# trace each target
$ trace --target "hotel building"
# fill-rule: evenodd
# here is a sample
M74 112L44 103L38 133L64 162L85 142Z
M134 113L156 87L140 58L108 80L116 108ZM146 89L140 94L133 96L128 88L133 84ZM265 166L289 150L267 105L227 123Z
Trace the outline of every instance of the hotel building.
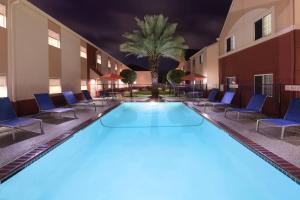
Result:
M64 100L61 94L62 91L72 90L77 94L81 94L81 89L94 89L89 83L95 83L95 79L102 75L110 72L119 74L121 70L127 68L127 66L103 50L42 11L26 0L0 0L0 97L8 96L14 103L16 110L19 115L33 114L39 112L32 94L37 93L49 92L52 96L54 101L58 106L64 104Z
M298 93L286 91L286 88L279 85L295 85L300 84L300 34L299 30L300 26L300 1L296 0L233 0L231 7L220 35L219 47L220 82L224 88L233 85L239 88L239 100L234 102L244 107L253 93L261 93L269 96L264 111L269 114L284 114L286 110L290 98Z
M202 83L207 84L207 89L218 88L219 86L219 65L218 61L219 53L219 44L220 43L216 42L202 49L189 58L189 62L192 70L191 69L192 73L197 74L203 75L206 77Z

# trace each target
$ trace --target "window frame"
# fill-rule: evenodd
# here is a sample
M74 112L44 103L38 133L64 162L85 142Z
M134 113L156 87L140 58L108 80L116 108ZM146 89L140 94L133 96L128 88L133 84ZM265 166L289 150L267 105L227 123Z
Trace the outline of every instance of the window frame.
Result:
M234 35L233 34L225 38L225 53L229 53L235 50L236 48L236 40L235 42L236 39ZM230 45L230 49L228 52L227 47L227 40L230 39L231 39Z
M51 47L59 48L60 50L61 46L61 38L60 33L57 33L57 32L50 29L48 29L48 45L53 46ZM57 43L55 44L51 43L50 41L54 41ZM53 35L56 34L57 36L57 38ZM51 33L53 33L52 37L51 34Z
M49 78L49 94L58 94L62 92L61 78L60 78L53 77ZM51 80L59 81L58 82L58 84L51 84ZM50 88L53 87L57 87L55 90Z
M256 74L252 77L254 78L253 81L253 86L254 94L256 94L256 88L255 77L259 77L258 76L262 77L262 84L261 89L262 87L262 93L261 93L262 95L266 94L268 98L269 97L273 97L274 95L274 86L273 88L274 84L274 73L267 73L263 74ZM271 95L265 93L265 87L263 86L268 85L263 82L265 81L264 77L269 75L272 75L272 84L267 84L272 86L271 91Z
M1 79L1 78L5 79L3 81L4 84L1 84L1 81L0 84L0 98L7 97L8 97L8 87L7 74L0 74L0 81Z
M87 90L87 83L88 85L87 80L83 79L82 79L81 80L80 84L81 90Z
M0 21L1 23L0 23L0 27L3 28L5 28L6 30L7 26L7 6L1 3L0 4L0 10L2 6L2 12L0 12L0 20L2 19L2 21Z
M97 64L101 65L102 63L102 58L101 54L98 53L96 57L96 60Z
M199 56L199 64L202 65L204 64L204 53L201 53Z
M233 87L230 87L230 85L238 85L237 82L237 76L227 76L225 77L226 81L226 85L225 83L226 87L226 89L230 91L233 90L237 89ZM228 79L234 79L235 80L235 84L228 84Z
M258 41L266 37L273 35L275 29L274 16L274 10L268 10L268 11L261 14L256 18L254 19L253 26L253 30L254 34L253 39L254 41ZM264 18L266 17L269 16L271 17L270 26L271 26L270 33L268 34L264 34ZM261 26L262 30L262 37L257 39L256 40L255 34L256 36L256 29L255 24L260 20L262 20L262 28Z
M80 57L84 59L87 59L87 48L81 45L80 46ZM86 51L83 51L84 50Z

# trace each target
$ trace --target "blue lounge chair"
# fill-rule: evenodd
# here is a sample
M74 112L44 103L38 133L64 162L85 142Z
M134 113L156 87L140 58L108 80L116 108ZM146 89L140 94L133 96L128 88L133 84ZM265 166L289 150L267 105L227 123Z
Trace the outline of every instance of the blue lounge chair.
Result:
M198 102L199 103L195 105L199 105L197 106L202 105L203 105L208 102L214 102L216 101L216 97L218 92L218 89L212 89L209 93L208 98L199 98ZM204 104L199 104L202 102Z
M67 104L70 106L93 106L96 112L96 104L92 102L87 100L83 101L78 101L75 96L73 92L71 91L67 91L63 92L63 94Z
M39 108L39 111L43 113L56 113L60 114L61 117L62 113L71 112L73 112L74 116L74 118L77 118L75 109L71 108L59 108L55 107L55 106L49 94L47 93L42 93L38 94L34 94L35 99Z
M94 103L101 101L102 104L100 105L103 106L103 102L107 99L106 98L105 96L97 98L92 98L92 96L91 96L89 91L87 90L82 90L82 93L85 99L90 102L96 102Z
M212 106L213 108L218 107L225 107L225 108L229 106L230 105L232 101L234 96L235 96L235 92L231 91L229 91L225 93L221 101L222 102L206 102L204 105L204 111L206 111L206 107L208 106Z
M22 127L24 127L29 126L34 124L39 123L42 135L44 132L43 127L42 120L38 119L28 118L21 118L17 117L10 100L8 97L4 97L6 98L0 98L0 126L10 128L14 130L17 129L22 129ZM13 139L15 139L15 134L13 130Z
M298 98L293 98L290 103L287 111L283 119L263 119L257 120L256 131L259 132L259 127L260 123L265 123L270 126L275 127L280 127L281 129L281 139L285 138L284 137L284 133L286 128L291 127L296 127L300 126L300 99Z
M261 113L262 109L267 97L267 95L263 95L257 94L252 96L246 108L242 108L226 109L225 112L225 118L228 112L233 112L237 113L237 119L239 119L240 115L240 113L256 114Z

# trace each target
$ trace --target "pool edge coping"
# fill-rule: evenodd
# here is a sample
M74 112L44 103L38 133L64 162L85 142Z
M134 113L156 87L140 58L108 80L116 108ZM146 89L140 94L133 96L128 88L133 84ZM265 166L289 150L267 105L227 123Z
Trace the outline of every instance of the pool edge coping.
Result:
M190 106L187 102L183 102L183 104L184 104L191 109L202 116L207 120L223 130L231 137L251 151L264 160L270 164L293 181L300 185L300 168L299 168L286 160L268 150L262 146L251 140L234 130L223 123L219 121L214 119L207 114L195 108L191 105Z
M12 161L6 164L0 168L0 185L10 178L42 157L55 148L63 143L81 130L85 128L89 125L108 113L123 103L116 103L118 104L112 106L104 111L94 116L93 116L76 126L64 133L47 142L43 143L32 149L23 154Z

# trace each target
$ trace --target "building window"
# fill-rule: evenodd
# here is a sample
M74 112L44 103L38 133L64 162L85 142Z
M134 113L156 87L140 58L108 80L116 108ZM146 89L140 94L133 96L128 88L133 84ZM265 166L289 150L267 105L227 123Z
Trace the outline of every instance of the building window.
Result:
M254 89L255 94L264 94L271 97L273 96L273 74L263 74L261 75L255 75L254 78Z
M97 54L97 63L100 64L102 63L102 60L101 55Z
M234 76L230 77L226 77L226 89L230 91L235 90L238 86L236 81L236 77Z
M60 48L60 34L55 32L51 30L48 30L48 44L54 47L59 48Z
M273 15L269 14L267 15L255 22L255 40L257 40L263 37L270 35L272 32L272 16Z
M202 64L204 63L204 55L202 54L200 54L199 59L199 63Z
M61 93L62 89L61 91L61 83L60 79L54 78L50 78L49 81L49 93L52 94Z
M196 65L195 60L196 59L192 58L191 63L191 67L194 67Z
M0 97L7 97L7 83L6 76L4 75L0 75Z
M0 27L6 28L6 6L2 4L0 4Z
M87 90L87 80L81 80L81 90Z
M118 69L117 64L115 64L115 71L119 70Z
M81 46L80 47L80 57L85 58L86 60L87 56L87 49L85 47Z
M111 68L111 62L112 61L108 60L108 68Z
M235 49L235 38L236 37L232 36L226 39L226 52L229 52Z

